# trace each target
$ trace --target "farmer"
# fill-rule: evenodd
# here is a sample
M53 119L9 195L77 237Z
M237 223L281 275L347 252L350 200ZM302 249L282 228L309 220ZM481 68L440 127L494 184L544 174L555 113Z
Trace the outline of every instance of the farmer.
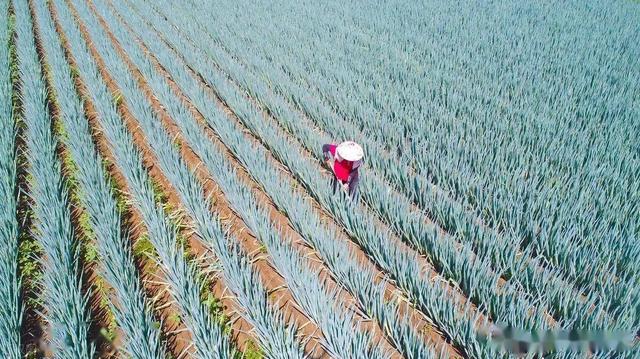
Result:
M353 200L357 197L357 189L359 181L359 169L362 163L362 159L364 154L361 146L352 141L345 141L338 145L334 144L325 144L322 148L324 158L329 166L333 160L333 170L334 174L332 182L334 194L338 188L338 182Z

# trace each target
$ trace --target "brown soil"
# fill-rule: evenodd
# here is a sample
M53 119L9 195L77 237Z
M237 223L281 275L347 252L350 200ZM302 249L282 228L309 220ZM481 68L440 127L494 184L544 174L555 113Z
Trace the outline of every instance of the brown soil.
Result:
M320 258L310 249L304 245L304 241L293 229L286 216L279 211L257 183L251 179L249 175L224 145L212 129L208 127L202 116L178 88L176 84L171 81L169 76L160 66L152 55L145 49L158 69L169 81L174 91L188 106L208 136L218 149L229 158L240 179L248 185L261 204L269 209L271 219L276 225L281 227L285 238L292 238L297 248L308 257L313 259L311 268L321 268L324 277L329 278L330 274L328 270L320 264ZM450 354L454 355L455 351L443 341L441 336L437 332L425 319L422 315L408 305L406 301L401 301L402 312L409 312L413 321L426 334L428 341L436 345L447 345ZM294 186L295 182L282 164L272 159L282 173L289 181L283 185L293 189L307 199L308 194L298 188L301 186ZM355 244L349 242L352 251L363 265L371 265L366 256ZM350 307L355 305L354 300L348 293L342 290L341 301ZM398 291L394 286L388 285L387 299L394 300L398 298ZM238 123L234 113L219 100L216 95L215 99L218 105L232 118ZM368 329L373 331L377 339L381 337L381 329L369 321ZM323 221L339 230L339 228L326 213L322 212L321 217ZM255 138L247 135L247 139L257 143ZM341 239L346 241L346 235L340 231ZM383 273L377 271L379 279L383 277ZM318 210L319 206L313 201L314 208ZM335 282L331 280L330 285L335 286Z

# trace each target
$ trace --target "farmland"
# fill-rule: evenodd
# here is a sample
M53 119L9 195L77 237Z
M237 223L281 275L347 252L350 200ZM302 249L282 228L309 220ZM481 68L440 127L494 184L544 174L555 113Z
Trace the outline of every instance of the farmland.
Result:
M530 357L573 358L640 358L640 72L640 3L632 1L423 1L289 1L0 0L0 358L508 358L530 349ZM322 144L354 140L365 149L357 198L332 190L332 169L323 159ZM536 343L536 333L567 333L574 342L607 332L612 339L594 346L542 349L530 344L514 348L498 340L511 327L521 339ZM620 342L616 351L603 350Z

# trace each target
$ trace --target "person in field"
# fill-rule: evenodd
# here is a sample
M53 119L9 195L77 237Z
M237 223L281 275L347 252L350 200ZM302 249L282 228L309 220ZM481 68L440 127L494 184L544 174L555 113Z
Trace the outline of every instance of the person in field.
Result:
M338 186L342 186L352 199L356 199L358 194L359 172L364 154L362 147L355 142L351 141L345 141L338 145L334 144L327 144L323 145L322 149L325 161L333 170L334 175L332 180L332 184L334 193L338 190Z

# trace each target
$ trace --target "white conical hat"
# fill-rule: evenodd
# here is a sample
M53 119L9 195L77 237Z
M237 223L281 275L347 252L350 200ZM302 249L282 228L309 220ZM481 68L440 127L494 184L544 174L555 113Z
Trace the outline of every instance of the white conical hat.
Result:
M364 154L362 147L355 142L351 141L345 141L338 145L336 151L340 157L348 161L357 161L363 158Z

